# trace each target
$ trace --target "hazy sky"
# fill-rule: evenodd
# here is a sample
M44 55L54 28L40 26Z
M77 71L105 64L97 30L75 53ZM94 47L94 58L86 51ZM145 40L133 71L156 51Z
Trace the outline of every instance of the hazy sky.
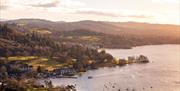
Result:
M37 18L50 20L57 21L75 21L86 20L107 21L116 21L120 22L129 21L146 22L155 23L179 24L180 24L180 1L178 0L0 0L0 18L3 19L9 19L30 18Z

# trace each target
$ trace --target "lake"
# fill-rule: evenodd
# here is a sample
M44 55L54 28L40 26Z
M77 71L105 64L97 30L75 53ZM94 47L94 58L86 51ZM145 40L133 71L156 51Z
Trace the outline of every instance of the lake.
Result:
M111 54L115 57L118 58L126 58L129 56L134 56L142 54L148 57L150 61L150 63L144 64L133 64L127 65L120 67L115 67L107 68L109 67L101 68L100 68L96 70L91 70L87 72L85 72L82 76L75 79L67 78L51 79L53 84L53 85L57 86L59 85L76 84L76 87L78 91L180 91L180 45L152 45L148 46L145 46L135 47L131 49L106 49L107 52ZM88 80L88 76L93 76L93 78Z

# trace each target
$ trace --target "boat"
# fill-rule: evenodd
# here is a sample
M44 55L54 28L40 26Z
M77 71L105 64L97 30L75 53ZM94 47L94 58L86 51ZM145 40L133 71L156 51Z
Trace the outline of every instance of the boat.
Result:
M88 79L92 79L93 77L92 76L88 76Z

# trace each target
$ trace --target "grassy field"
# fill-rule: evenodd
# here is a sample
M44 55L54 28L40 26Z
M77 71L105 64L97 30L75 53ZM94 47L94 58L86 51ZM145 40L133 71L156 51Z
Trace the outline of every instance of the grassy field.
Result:
M34 28L35 29L31 29L30 32L36 32L42 34L51 34L51 32L50 31L46 29L42 29Z
M9 57L7 58L8 62L17 61L23 61L21 62L25 63L29 65L32 65L35 70L38 66L39 66L43 67L50 71L51 71L57 68L63 67L69 65L66 63L61 63L57 61L53 60L49 60L48 58L35 56L11 56L13 57Z
M26 91L48 91L48 89L46 88L31 88Z
M79 38L82 40L84 40L92 42L96 42L100 40L101 39L96 36L83 36Z
M13 57L8 57L7 60L10 61L14 61L18 60L23 61L33 60L39 58L36 56L11 56Z

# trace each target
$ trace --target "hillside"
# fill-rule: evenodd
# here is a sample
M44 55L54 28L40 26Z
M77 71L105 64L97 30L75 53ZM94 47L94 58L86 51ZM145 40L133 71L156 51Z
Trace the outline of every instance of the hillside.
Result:
M26 28L46 28L55 31L69 31L81 29L87 29L92 31L104 33L109 34L120 34L120 35L124 33L139 34L149 34L162 33L166 35L168 34L168 35L180 33L180 27L179 25L175 25L159 24L140 23L134 22L112 22L94 21L88 21L90 20L75 22L54 22L46 20L36 19L20 19L18 20L12 20L4 22L6 23L13 23L21 25Z
M3 24L7 23L7 24L16 26L12 29L15 29L24 32L32 32L34 31L39 33L48 35L52 35L53 39L58 41L78 43L84 44L92 46L99 46L109 48L130 48L134 46L148 45L159 44L179 44L180 42L180 26L178 25L155 24L144 23L130 22L113 22L93 21L89 21L69 22L54 22L46 20L36 19L21 19L17 20L13 20L0 22Z
M44 36L44 34L41 34L37 32L25 32L14 30L15 26L16 25L1 25L0 28L0 58L3 57L7 57L5 58L16 56L27 56L44 57L54 62L59 63L69 63L75 59L76 59L77 63L77 65L82 65L78 63L80 62L90 60L94 60L98 62L104 60L104 58L109 58L109 56L112 60L112 56L110 54L106 53L101 54L98 50L92 47L88 47L88 46L77 43L73 43L69 41L65 41L63 42L62 43L63 39L59 40L53 38L56 38L52 35L48 35ZM86 34L86 32L82 33L85 34Z

